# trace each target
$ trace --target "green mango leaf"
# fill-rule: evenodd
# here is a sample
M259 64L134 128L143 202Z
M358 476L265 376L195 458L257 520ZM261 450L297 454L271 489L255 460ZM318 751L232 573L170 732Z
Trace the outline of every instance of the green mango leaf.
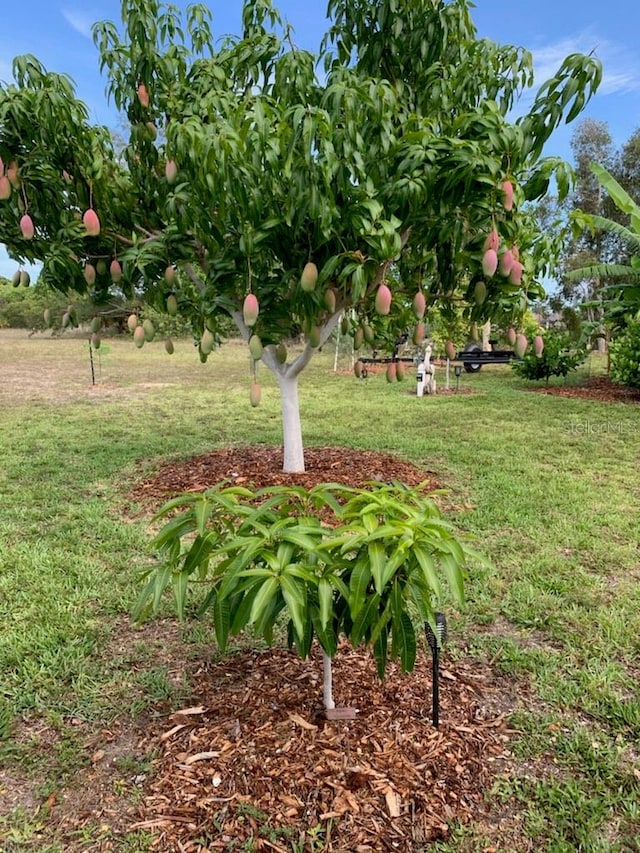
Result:
M383 545L379 542L370 542L367 548L371 573L374 581L375 589L378 595L382 595L384 587L384 577L386 558L386 553Z
M394 616L392 620L392 654L399 657L403 671L408 672L412 671L415 665L417 648L415 632L412 622L407 613L402 612L398 619Z

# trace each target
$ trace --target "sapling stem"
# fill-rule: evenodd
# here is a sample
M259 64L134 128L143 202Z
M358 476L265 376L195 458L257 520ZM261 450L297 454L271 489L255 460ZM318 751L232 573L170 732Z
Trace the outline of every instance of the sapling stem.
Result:
M335 708L335 704L333 699L332 686L332 659L323 649L323 690L324 706L327 711Z

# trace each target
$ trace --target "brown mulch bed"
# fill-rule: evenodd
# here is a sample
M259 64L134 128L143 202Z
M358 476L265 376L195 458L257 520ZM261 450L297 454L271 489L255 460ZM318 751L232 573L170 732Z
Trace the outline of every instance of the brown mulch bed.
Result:
M224 480L256 489L272 485L298 484L308 488L323 482L335 482L360 487L373 480L384 481L398 480L409 486L417 486L424 482L429 490L440 489L436 474L389 454L339 447L314 447L305 449L305 473L283 474L283 451L270 446L251 445L247 447L227 448L184 460L163 464L154 475L133 488L132 496L135 501L145 504L158 503L185 491L202 491Z
M483 798L495 775L509 737L503 716L484 703L490 672L462 663L446 664L441 673L440 728L432 726L432 682L430 657L421 652L415 671L405 676L392 664L384 683L378 681L370 654L344 646L334 661L334 686L336 703L359 709L355 720L327 722L321 710L321 659L317 650L307 662L284 650L242 651L220 662L202 665L193 707L178 711L140 746L156 752L152 781L146 788L137 819L128 829L145 829L156 834L154 849L168 851L236 850L249 838L255 850L286 852L296 849L357 853L420 850L423 843L447 837L451 820L466 822L481 815ZM319 846L309 846L313 831L319 835ZM291 847L302 840L307 846Z
M576 386L563 385L531 388L534 392L572 398L587 399L602 402L613 402L640 403L640 390L629 388L614 382L607 376L589 377L582 385Z

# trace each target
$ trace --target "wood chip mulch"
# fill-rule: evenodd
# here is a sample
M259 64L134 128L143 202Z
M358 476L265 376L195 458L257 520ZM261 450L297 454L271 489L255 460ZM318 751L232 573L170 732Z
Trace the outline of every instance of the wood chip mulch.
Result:
M152 778L139 807L139 818L129 827L154 833L154 850L182 852L247 849L285 853L295 849L353 853L421 850L424 843L447 837L451 821L467 822L483 813L482 801L497 770L509 736L503 716L484 703L491 676L477 665L443 662L440 680L440 728L433 728L431 659L427 651L421 651L413 674L402 674L393 663L383 684L378 679L369 653L343 646L334 661L334 689L336 704L359 709L355 720L327 721L322 710L321 657L315 648L311 658L303 662L288 650L241 651L220 662L205 663L199 672L193 706L177 711L165 722L164 730L150 734L144 748L156 751Z
M360 487L373 480L385 481L398 480L409 486L416 486L426 481L428 491L441 488L435 473L412 464L390 454L340 447L317 447L305 448L305 473L283 474L283 449L270 446L252 445L244 447L227 448L191 458L163 464L152 476L133 487L132 496L135 501L144 504L157 504L185 491L202 491L224 480L256 489L272 485L298 484L309 488L321 482L337 482Z
M640 403L640 390L627 387L614 382L607 376L589 377L581 386L559 386L539 387L528 389L534 392L565 397L591 400L601 402L611 402Z

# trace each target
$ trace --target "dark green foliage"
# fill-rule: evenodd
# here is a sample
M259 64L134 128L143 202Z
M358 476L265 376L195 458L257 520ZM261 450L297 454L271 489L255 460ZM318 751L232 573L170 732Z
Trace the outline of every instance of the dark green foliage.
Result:
M531 346L523 358L512 362L512 366L515 372L523 378L531 380L544 380L548 383L550 376L565 376L584 362L587 356L587 351L584 345L578 345L568 333L550 330L543 335L544 343L544 349L541 356L537 356Z
M624 331L610 344L610 375L613 380L627 386L634 388L640 388L640 316L629 323Z
M442 606L442 586L447 585L456 604L464 604L462 568L473 552L441 514L436 504L417 490L398 484L372 483L370 489L357 489L335 484L321 484L309 490L295 486L273 487L256 492L222 483L202 494L181 495L161 508L157 518L170 518L152 542L161 560L151 571L133 613L137 619L157 610L164 591L171 586L179 615L185 615L188 586L207 590L199 603L199 613L211 612L220 649L224 649L229 637L251 626L268 643L273 642L274 628L281 618L286 625L289 642L303 658L307 656L314 636L328 656L334 657L341 634L355 645L363 643L373 648L381 677L385 672L387 657L398 658L404 670L413 670L418 636L425 622L434 623L436 606Z

